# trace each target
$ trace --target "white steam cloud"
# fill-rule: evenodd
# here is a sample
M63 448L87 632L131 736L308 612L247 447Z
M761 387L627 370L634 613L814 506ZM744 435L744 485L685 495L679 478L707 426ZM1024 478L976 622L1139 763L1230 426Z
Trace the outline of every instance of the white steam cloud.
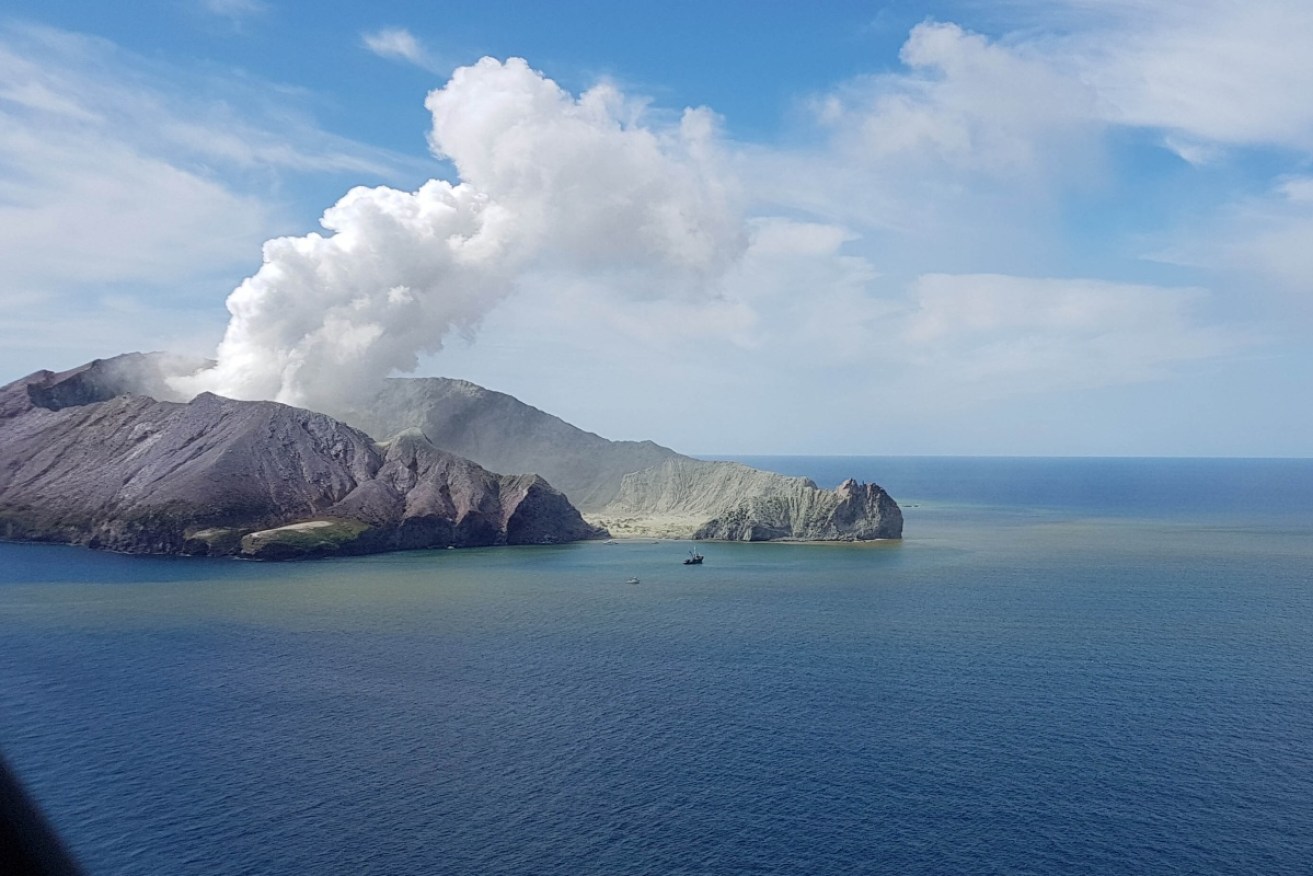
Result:
M208 390L235 398L275 400L310 408L336 409L395 370L413 371L419 354L437 352L451 331L473 332L482 317L531 275L540 283L557 274L603 283L622 295L686 297L715 296L721 276L743 253L746 239L738 198L721 166L715 117L707 110L686 110L679 119L653 119L647 108L604 83L575 98L519 59L487 59L456 71L446 86L431 93L425 104L432 114L431 149L454 163L461 182L430 181L413 194L384 187L349 191L320 221L328 233L266 242L262 267L229 296L230 321L214 367L175 381L179 390L192 393Z

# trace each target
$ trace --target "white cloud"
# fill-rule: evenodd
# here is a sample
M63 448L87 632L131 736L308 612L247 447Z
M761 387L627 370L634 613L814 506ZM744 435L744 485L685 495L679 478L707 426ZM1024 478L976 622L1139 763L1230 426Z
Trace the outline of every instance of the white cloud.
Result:
M1242 332L1203 325L1196 313L1208 298L1205 290L1118 283L1082 278L1033 278L999 275L957 275L927 274L913 282L911 307L893 322L900 352L911 367L946 387L959 386L967 397L989 398L1066 388L1092 387L1161 379L1182 363L1219 356L1237 349L1248 340Z
M78 123L99 125L107 133L141 151L167 155L179 165L187 160L305 172L340 172L384 176L397 173L406 158L327 132L299 106L311 96L279 85L239 75L199 76L181 68L165 67L126 52L108 41L48 27L0 27L0 99L10 105L2 107L12 122L37 131Z
M1162 3L1151 0L1017 0L1022 27L994 39L950 23L925 22L913 28L900 53L903 70L853 79L812 100L814 115L832 135L831 149L786 155L763 149L750 158L758 176L784 179L773 195L779 203L843 221L919 235L968 239L962 232L973 225L989 235L1004 227L1027 227L1040 238L1049 233L1045 208L1073 189L1096 192L1109 183L1115 167L1107 158L1118 132L1138 129L1157 134L1159 143L1196 167L1212 166L1237 149L1266 146L1313 152L1313 106L1303 96L1313 90L1313 6L1301 0L1199 0L1189 3Z
M267 4L258 0L201 0L201 8L208 13L235 21L238 21L269 12Z
M414 194L387 188L352 189L321 221L330 234L272 240L265 246L263 267L228 298L232 317L214 368L185 383L186 388L332 409L393 370L412 370L418 354L437 351L451 332L468 332L522 280L543 283L555 289L603 290L627 298L716 298L720 279L744 250L744 232L732 190L719 172L715 125L706 112L690 110L676 121L647 117L644 107L604 84L574 97L518 59L502 62L488 59L457 71L445 87L431 93L426 104L433 114L432 149L454 162L462 182L431 181Z
M1169 240L1150 256L1164 262L1206 269L1222 277L1242 292L1245 311L1256 314L1265 311L1281 311L1287 328L1306 330L1313 313L1313 176L1293 175L1278 178L1269 190L1239 198L1164 235Z
M1076 78L1064 74L1046 59L1018 47L1005 46L953 24L923 23L912 30L899 55L908 72L862 77L815 102L820 120L834 130L840 147L859 161L927 171L937 167L1002 177L1065 174L1086 169L1092 156L1087 144L1100 132L1094 112L1094 93Z
M228 167L380 175L395 173L399 157L326 132L268 83L245 81L239 77L199 81L176 69L161 69L120 49L107 41L46 28L29 27L0 29L0 111L14 130L29 132L33 139L66 134L90 140L111 138L139 153L163 156L175 165L213 163Z
M85 282L175 282L233 261L271 224L267 206L169 159L164 149L149 149L145 143L160 125L142 126L159 106L154 97L99 78L86 70L90 58L101 64L110 50L105 44L56 31L9 32L0 45L0 80L9 84L0 90L0 160L7 170L0 182L0 247L6 267L4 292L39 289L52 292ZM215 227L226 228L227 235L215 235Z
M186 314L171 325L179 338L191 339L198 314L248 269L262 241L286 226L285 206L271 199L270 192L286 174L396 175L394 156L323 132L297 110L294 96L269 97L276 89L258 84L202 79L137 58L106 41L42 27L0 26L0 262L0 301L35 317L23 328L7 320L3 345L12 358L17 349L69 349L74 358L80 339L72 325L101 323L92 345L103 354L98 338L140 338L124 348L158 346L161 322L141 319L140 312ZM219 327L209 321L207 335Z
M871 295L875 272L866 260L842 252L853 241L851 232L834 226L769 217L747 223L748 247L712 296L628 297L591 281L571 282L559 274L526 276L514 298L489 313L474 343L455 342L423 367L428 372L463 377L516 395L575 423L614 438L651 438L685 450L722 450L728 447L802 447L855 398L889 377L888 363L880 360L882 318L900 306ZM816 415L780 417L780 411L800 409Z
M525 236L550 259L559 254L571 270L611 271L634 292L668 295L686 291L698 295L741 253L744 242L735 184L719 153L717 119L704 109L689 109L673 122L646 112L646 106L604 82L575 98L516 58L501 63L487 57L473 66L457 69L446 87L431 93L426 103L434 118L430 141L435 154L452 159L460 178L514 212Z
M217 370L201 375L190 387L332 408L351 392L487 324L493 329L487 345L461 346L440 365L514 390L566 368L608 362L596 385L614 391L661 363L676 397L691 380L740 394L764 380L775 385L821 385L862 375L854 392L905 406L972 406L1000 397L1163 379L1185 363L1223 356L1249 339L1208 325L1199 315L1210 296L1203 289L988 273L913 270L910 282L882 275L860 233L836 223L745 213L747 200L713 116L703 109L665 116L605 83L574 97L518 59L486 60L456 71L447 85L429 95L432 150L455 164L460 185L433 182L415 194L388 189L355 190L324 216L330 235L277 240L266 246L264 266L228 302L233 316ZM909 58L937 58L948 75L925 90L931 123L985 130L992 124L970 98L983 66L1011 82L1037 77L1027 62L954 28L920 30ZM1028 137L1066 139L1083 122L1044 124L1019 106L970 142L986 145L985 159L951 150L934 158L955 172L1049 171ZM572 410L571 389L553 399L539 386L528 394ZM546 364L516 379L526 357ZM960 241L935 239L940 254ZM990 230L957 229L988 238Z
M259 200L233 192L222 185L111 141L92 145L72 135L57 136L47 130L38 142L10 127L0 134L0 155L23 174L0 184L0 248L6 268L4 290L39 288L55 291L81 283L176 282L248 257L249 250L272 225L270 209Z
M1201 124L1136 121L1093 70L1122 69L1090 46L1027 33L992 40L953 25L927 23L914 28L902 50L903 71L855 80L816 100L829 140L807 152L732 144L710 110L665 113L605 82L575 96L516 58L463 67L429 97L431 149L456 167L458 184L434 181L413 192L381 187L354 189L323 214L324 233L269 240L261 267L232 294L220 367L191 386L330 408L365 384L484 328L477 346L457 342L431 368L484 380L596 428L628 418L632 437L671 436L660 424L687 407L686 429L724 419L790 434L790 447L806 446L809 417L772 427L772 397L794 391L811 417L853 425L864 408L898 412L969 410L1005 397L1159 380L1202 360L1224 357L1251 339L1205 321L1215 296L1201 288L1023 276L1067 271L1061 195L1103 172L1107 133L1118 125L1157 125L1179 152L1205 164L1226 148ZM10 277L5 292L28 303L38 282L51 290L104 280L162 285L249 262L272 218L266 197L238 181L285 171L382 175L393 157L327 135L277 104L253 110L242 101L191 100L96 42L45 31L0 43L0 160L19 170L0 182L0 239ZM1313 182L1292 176L1250 207L1250 232L1212 250L1212 264L1265 261L1271 271L1308 276ZM423 46L404 30L363 35L371 52L422 66L433 64ZM107 289L93 306L118 321L164 312L147 299L120 301ZM696 447L692 431L666 439ZM124 75L91 75L95 63Z
M382 58L402 61L429 71L438 71L441 66L428 49L408 29L391 27L362 34L362 43L366 49Z
M1279 180L1275 190L1289 203L1299 205L1313 205L1313 177L1303 176L1292 176Z
M1107 185L1111 171L1106 124L1097 116L1097 94L1076 76L1060 68L1039 48L1020 40L992 39L954 24L925 22L912 29L900 52L902 70L855 78L811 99L807 105L827 140L809 149L746 148L738 158L749 190L771 210L805 215L868 232L865 248L887 273L915 274L930 268L943 271L990 270L1005 272L1033 269L1025 260L1050 248L1058 229L1054 221L1064 196L1095 192Z
M844 250L861 242L843 228L771 218L751 223L751 244L715 299L626 301L589 286L566 289L536 284L493 313L475 344L458 344L427 367L511 392L608 434L607 422L629 423L629 436L652 436L677 446L707 448L715 423L733 422L738 441L761 447L806 447L811 433L854 429L862 419L947 417L950 421L1004 400L1171 380L1207 360L1218 361L1253 346L1255 333L1208 320L1212 296L1206 289L1121 283L1085 278L1040 278L994 274L923 274L905 285L879 275L870 261ZM789 421L774 420L780 409L795 412Z
M1191 161L1208 160L1214 156L1196 151L1207 146L1275 146L1306 151L1313 150L1313 106L1304 97L1313 90L1313 6L1303 0L1195 0L1168 4L1154 0L1062 0L1061 4L1029 0L1037 24L1050 26L1055 13L1066 9L1071 36L1033 39L1036 49L1046 54L1052 66L1079 77L1099 94L1099 114L1111 123L1166 131L1165 143Z

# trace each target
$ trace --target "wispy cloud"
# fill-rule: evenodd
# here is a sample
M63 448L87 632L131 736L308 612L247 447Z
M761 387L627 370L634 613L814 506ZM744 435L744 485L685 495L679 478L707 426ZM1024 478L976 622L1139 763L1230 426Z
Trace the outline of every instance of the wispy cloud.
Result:
M264 14L269 11L268 5L260 0L201 0L201 7L205 12L234 21L240 21Z
M436 57L410 32L404 28L389 27L362 34L362 44L369 51L383 58L405 62L431 72L441 72L441 65Z
M834 132L838 145L860 162L915 162L923 169L942 167L1006 177L1024 176L1070 165L1081 145L1097 135L1100 125L1094 114L1094 93L1080 81L1029 52L1005 46L953 24L925 23L913 28L900 53L905 71L856 79L814 102L818 119Z
M288 207L274 194L285 181L330 174L380 181L414 173L398 156L323 131L294 98L267 84L206 79L138 58L107 41L44 27L0 26L0 261L5 265L0 290L3 302L22 301L24 310L49 337L24 336L22 344L72 345L78 340L62 330L71 300L90 324L102 317L105 337L146 336L152 329L120 304L129 298L171 300L175 308L188 301L221 317L218 300L258 258L262 240L294 229Z
M806 393L808 410L827 423L848 422L875 407L890 416L943 416L984 409L1003 400L1170 380L1210 360L1219 361L1262 342L1255 330L1213 318L1216 296L1208 288L1115 282L1096 278L924 273L904 282L882 275L872 261L845 250L861 242L843 228L778 218L754 221L750 246L716 297L699 300L668 298L632 301L604 286L539 275L519 293L513 304L490 314L479 343L445 351L438 367L526 394L553 409L578 411L585 422L604 422L607 407L626 406L625 414L674 442L695 440L664 420L668 412L699 401L685 398L691 385L716 399L705 412L784 436L794 425L770 422L771 401L756 392ZM544 338L552 338L551 368L525 373L519 364ZM593 391L580 399L563 375L589 372ZM799 447L816 421L797 424ZM630 405L631 387L647 387ZM600 372L588 363L608 362Z
M123 55L106 42L53 30L28 28L0 34L0 81L23 84L0 90L0 160L9 170L1 181L0 234L6 265L6 285L27 288L38 285L52 291L80 282L175 281L238 255L234 242L253 240L271 220L268 206L216 178L188 166L188 154L160 132L182 120L168 109L165 93L104 75L103 68L124 64ZM210 231L216 225L229 229L229 235L219 238Z
M1244 305L1246 312L1284 311L1282 329L1306 336L1313 321L1313 176L1297 175L1281 177L1267 190L1242 196L1165 234L1167 241L1150 256L1166 263L1201 268L1226 277L1245 290Z
M891 323L907 363L923 375L936 379L942 392L955 386L977 401L1062 388L1069 389L1131 383L1164 378L1176 366L1233 352L1249 340L1240 330L1207 325L1197 314L1209 297L1207 290L1120 283L1082 278L1037 278L996 275L925 275L912 285L912 309Z
M1045 58L1051 67L1082 79L1098 94L1100 116L1110 123L1162 130L1165 144L1192 162L1215 160L1217 147L1276 147L1313 153L1313 106L1304 98L1313 88L1313 55L1306 50L1313 35L1313 6L1301 0L1197 0L1187 3L1164 3L1151 0L1018 0L1014 4L1034 27L1016 40Z

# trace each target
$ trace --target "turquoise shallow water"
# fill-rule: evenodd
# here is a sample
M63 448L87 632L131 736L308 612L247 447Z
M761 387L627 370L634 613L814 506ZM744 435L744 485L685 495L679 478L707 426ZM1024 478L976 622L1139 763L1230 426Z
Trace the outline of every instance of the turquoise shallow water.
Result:
M1305 461L753 459L831 485L847 474L882 482L906 507L904 543L861 546L707 544L703 568L683 568L684 544L646 543L412 553L293 565L123 557L52 546L0 545L0 743L92 873L1231 873L1306 874L1313 848L1313 463Z

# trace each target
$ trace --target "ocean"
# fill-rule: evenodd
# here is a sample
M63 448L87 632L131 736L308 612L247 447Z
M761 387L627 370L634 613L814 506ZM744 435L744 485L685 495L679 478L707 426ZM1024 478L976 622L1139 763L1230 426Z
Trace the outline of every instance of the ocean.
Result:
M743 461L834 485L847 475L883 484L905 509L905 540L867 545L703 544L704 566L682 566L689 544L650 541L407 553L294 564L119 556L59 546L0 544L0 746L90 874L1308 874L1313 863L1313 460L964 459L755 457Z

